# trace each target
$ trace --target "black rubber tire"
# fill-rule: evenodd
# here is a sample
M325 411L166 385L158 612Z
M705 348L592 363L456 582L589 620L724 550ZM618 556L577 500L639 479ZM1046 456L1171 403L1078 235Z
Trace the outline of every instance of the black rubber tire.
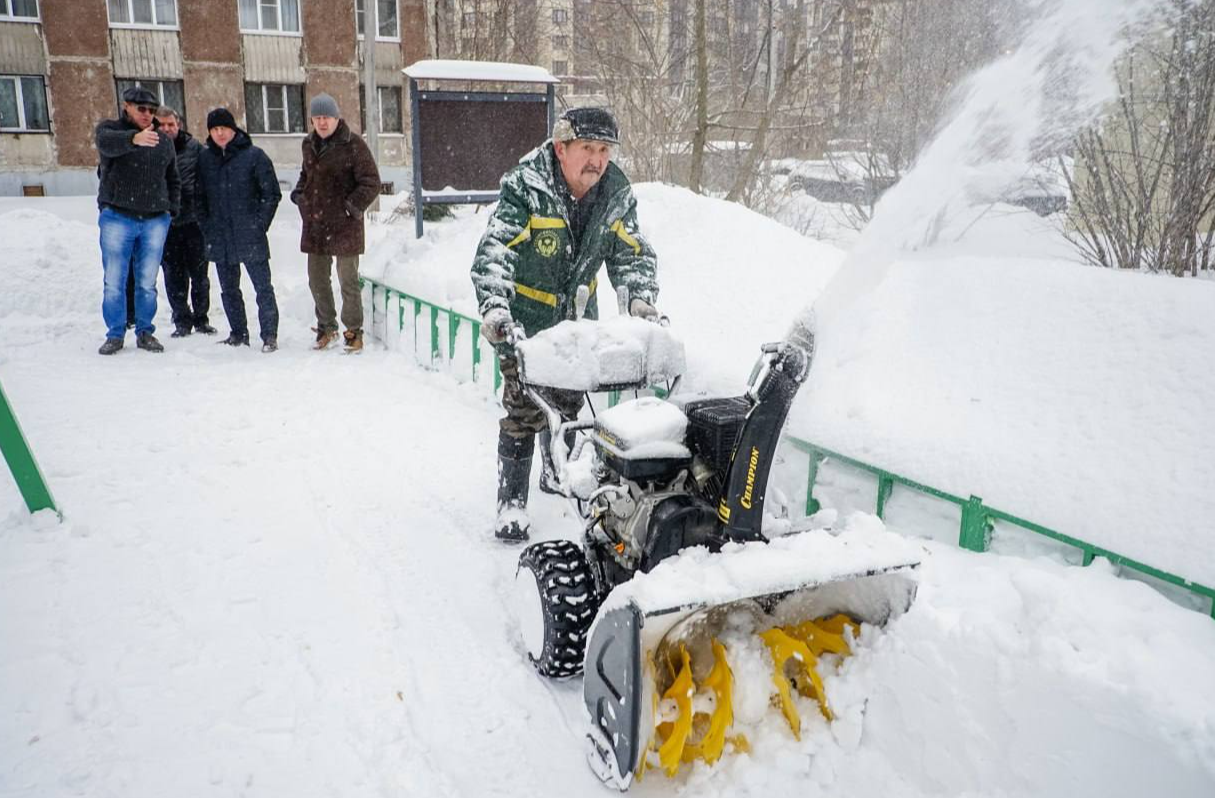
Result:
M550 540L533 544L525 549L520 557L516 579L525 577L524 570L535 580L543 615L543 632L542 651L538 657L528 650L527 657L541 675L552 678L564 678L582 673L587 634L597 612L599 603L590 569L582 549L574 542L567 540Z

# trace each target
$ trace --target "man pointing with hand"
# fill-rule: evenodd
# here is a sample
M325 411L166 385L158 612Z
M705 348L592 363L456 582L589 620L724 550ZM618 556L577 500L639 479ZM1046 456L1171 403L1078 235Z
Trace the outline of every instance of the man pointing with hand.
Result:
M171 216L177 214L180 202L180 185L174 146L169 138L158 131L154 115L159 103L155 95L143 87L130 87L123 92L123 110L118 119L102 121L95 130L95 143L100 157L98 195L100 238L103 262L104 286L102 309L107 335L98 353L111 356L123 348L126 326L126 287L129 270L135 269L135 329L138 348L151 352L162 352L163 347L153 334L157 302L156 282Z

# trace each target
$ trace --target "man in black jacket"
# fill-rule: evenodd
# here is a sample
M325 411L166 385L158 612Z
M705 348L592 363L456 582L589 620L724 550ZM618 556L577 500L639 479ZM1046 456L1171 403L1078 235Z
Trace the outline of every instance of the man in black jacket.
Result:
M196 207L203 231L208 259L216 263L223 306L232 331L223 344L249 346L249 334L244 303L240 287L240 264L244 263L256 293L263 353L277 350L278 309L271 279L267 233L281 198L281 192L272 162L262 150L254 145L246 132L238 128L231 112L224 108L216 108L207 115L209 138L198 160Z
M166 292L172 311L172 319L175 329L171 337L184 337L195 331L215 335L216 329L209 324L210 287L204 241L195 210L197 161L204 147L183 128L177 111L163 104L155 113L159 128L173 141L181 185L180 212L173 218L164 248L162 263L164 270Z
M132 87L123 92L123 111L118 119L101 121L95 131L95 143L100 156L98 194L100 238L104 273L103 316L107 329L106 339L98 353L111 356L123 347L126 328L126 285L129 271L134 270L136 282L135 330L138 348L153 352L163 352L163 347L155 337L153 321L157 307L156 280L172 214L179 212L180 186L173 141L156 129L154 113L158 105L156 97L143 87Z

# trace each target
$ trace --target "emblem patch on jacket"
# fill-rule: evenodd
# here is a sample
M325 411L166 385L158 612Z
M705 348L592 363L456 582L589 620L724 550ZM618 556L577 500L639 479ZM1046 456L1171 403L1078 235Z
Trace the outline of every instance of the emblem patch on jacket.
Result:
M549 230L545 230L538 233L535 238L534 245L537 252L544 258L551 258L556 254L559 244L559 237L556 232Z

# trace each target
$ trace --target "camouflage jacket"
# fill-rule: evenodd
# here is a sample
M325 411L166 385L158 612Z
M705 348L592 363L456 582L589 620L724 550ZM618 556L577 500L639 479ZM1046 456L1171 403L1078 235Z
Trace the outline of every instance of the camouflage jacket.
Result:
M611 162L600 182L599 198L582 235L581 248L575 255L565 201L557 189L553 146L550 140L523 157L501 180L499 203L478 246L471 273L481 314L494 307L506 307L530 336L561 321L575 318L575 302L578 286L588 286L591 294L584 316L597 319L596 291L598 270L605 262L612 287L626 286L630 296L654 304L658 294L656 254L637 229L636 201L626 175Z

